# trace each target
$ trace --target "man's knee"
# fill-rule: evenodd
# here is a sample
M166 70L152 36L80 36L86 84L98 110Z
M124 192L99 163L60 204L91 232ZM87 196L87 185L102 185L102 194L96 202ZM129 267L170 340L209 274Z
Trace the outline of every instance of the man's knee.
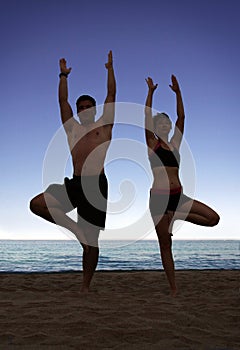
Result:
M29 207L32 213L33 212L34 214L38 214L39 210L41 206L41 195L39 195L37 196L32 199L31 200L29 204Z
M97 247L98 248L99 246L99 240L100 228L89 224L81 224L81 220L78 222L79 228L80 226L83 231L86 238L87 244L88 246Z
M36 211L37 204L36 201L36 197L32 199L31 200L29 204L29 207L31 211L31 212L35 213Z

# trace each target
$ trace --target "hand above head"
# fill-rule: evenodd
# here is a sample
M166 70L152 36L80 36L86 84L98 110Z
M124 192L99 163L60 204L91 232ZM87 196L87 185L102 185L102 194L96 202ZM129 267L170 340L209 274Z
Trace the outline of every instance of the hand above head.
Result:
M147 83L149 90L154 91L158 86L158 84L154 84L152 78L148 77L149 78L145 79Z
M113 63L112 52L111 49L108 54L108 61L105 65L106 69L111 69L113 67Z
M67 68L66 63L66 62L65 58L61 58L59 61L59 64L61 73L69 74L70 73L72 68L70 67L71 68Z
M180 89L177 79L173 74L171 77L172 82L172 86L171 83L169 86L172 90L173 91L176 93L180 91Z

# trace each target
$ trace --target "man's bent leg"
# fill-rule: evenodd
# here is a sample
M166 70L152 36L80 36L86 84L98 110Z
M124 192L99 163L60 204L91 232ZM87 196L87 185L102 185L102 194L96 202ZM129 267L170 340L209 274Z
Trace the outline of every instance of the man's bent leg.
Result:
M86 239L82 230L76 222L66 215L66 212L61 205L61 203L54 198L51 194L47 193L42 193L32 199L30 203L30 210L35 214L50 222L54 223L67 229L73 233L82 244L84 248L87 248L87 244Z

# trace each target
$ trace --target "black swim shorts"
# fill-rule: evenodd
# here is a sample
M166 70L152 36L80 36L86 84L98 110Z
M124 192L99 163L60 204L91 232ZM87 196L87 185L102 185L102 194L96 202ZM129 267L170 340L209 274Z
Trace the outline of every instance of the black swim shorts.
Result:
M173 211L174 213L177 209L177 208L189 201L192 201L192 198L188 197L189 196L184 195L181 188L175 190L169 192L168 194L166 190L166 192L161 190L152 190L150 191L150 195L149 208L152 216L156 216L160 215L167 214L168 211Z
M60 202L63 209L66 213L71 211L77 207L78 219L79 224L91 224L98 227L101 229L105 228L107 204L108 188L108 183L105 174L101 174L98 176L79 176L73 175L72 180L66 177L64 180L64 184L53 184L48 187L45 192L51 194L54 198Z

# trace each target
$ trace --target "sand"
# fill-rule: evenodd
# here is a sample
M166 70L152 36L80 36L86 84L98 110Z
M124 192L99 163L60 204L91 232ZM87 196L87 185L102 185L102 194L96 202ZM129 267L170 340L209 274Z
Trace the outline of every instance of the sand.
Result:
M176 277L180 291L176 298L170 297L167 282L163 271L129 271L125 272L115 271L107 272L97 271L92 282L91 292L87 294L79 293L82 276L81 272L58 273L0 274L0 301L1 305L0 322L0 350L11 349L81 349L124 349L149 350L154 349L163 350L180 349L229 350L236 350L240 348L240 270L184 270L176 272Z

